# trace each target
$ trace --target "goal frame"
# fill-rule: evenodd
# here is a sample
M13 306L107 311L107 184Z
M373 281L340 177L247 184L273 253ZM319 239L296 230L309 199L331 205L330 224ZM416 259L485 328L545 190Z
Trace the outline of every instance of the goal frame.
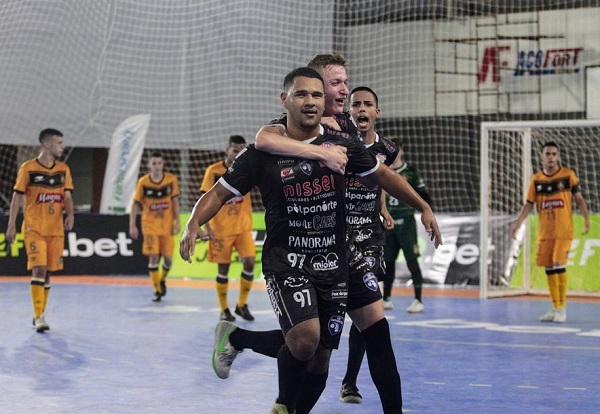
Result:
M548 292L531 288L530 267L530 223L528 219L524 223L523 245L521 247L524 262L523 271L523 283L520 289L500 289L490 290L489 285L490 279L488 261L490 250L488 241L490 233L490 210L488 194L490 189L491 172L489 166L489 155L490 131L505 131L524 132L521 136L523 148L521 164L523 180L522 185L522 192L524 200L532 174L531 155L531 128L540 128L600 127L600 119L593 120L581 119L582 120L517 121L481 122L480 127L480 212L479 216L480 226L480 249L479 276L480 298L484 299L496 297L513 296L533 294L542 294Z

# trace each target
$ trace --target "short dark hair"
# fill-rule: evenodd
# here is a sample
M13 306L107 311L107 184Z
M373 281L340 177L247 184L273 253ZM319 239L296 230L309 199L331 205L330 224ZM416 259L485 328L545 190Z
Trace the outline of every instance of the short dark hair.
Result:
M39 142L42 143L47 140L55 136L58 136L63 137L63 134L59 130L51 128L47 128L47 129L42 130L39 135Z
M324 87L324 81L322 77L315 69L308 67L300 67L293 70L286 75L283 82L283 90L286 91L290 87L296 77L305 77L310 78L319 79Z
M337 65L341 66L346 67L346 61L345 57L341 54L337 53L333 53L329 54L319 54L312 58L307 65L307 66L316 70L320 72L327 67L333 65Z
M543 151L546 147L554 147L558 149L560 152L560 149L556 142L552 141L547 141L542 145L541 149L542 153Z
M378 107L378 97L376 93L370 88L366 86L360 86L355 88L351 91L350 96L354 94L355 92L364 91L371 93L374 96L375 100L376 107Z
M163 158L163 156L161 152L157 151L153 151L150 155L150 158Z
M246 141L244 137L240 135L231 135L229 138L229 145L236 144L246 144Z

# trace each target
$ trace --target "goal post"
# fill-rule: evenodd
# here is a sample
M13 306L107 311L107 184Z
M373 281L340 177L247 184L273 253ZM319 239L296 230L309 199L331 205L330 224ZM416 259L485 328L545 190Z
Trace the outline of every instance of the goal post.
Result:
M568 295L600 295L600 283L595 281L593 269L599 264L600 248L599 232L596 224L599 205L600 179L597 162L600 151L600 120L557 120L543 121L481 122L480 172L480 298L487 298L514 295L547 293L544 268L535 267L535 240L537 228L537 212L531 213L514 240L510 236L510 231L522 207L532 174L540 169L539 151L544 142L553 141L560 147L561 164L575 170L581 182L580 186L592 221L592 227L588 235L582 236L583 220L574 207L575 234L567 269L569 277Z

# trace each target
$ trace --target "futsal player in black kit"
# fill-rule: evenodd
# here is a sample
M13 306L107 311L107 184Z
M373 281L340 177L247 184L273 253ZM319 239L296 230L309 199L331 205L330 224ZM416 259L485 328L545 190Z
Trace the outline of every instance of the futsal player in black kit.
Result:
M267 237L263 250L263 269L271 302L285 337L285 344L278 352L279 394L272 412L285 414L295 403L297 386L311 365L319 368L327 366L331 350L337 348L344 319L347 291L348 259L346 255L346 235L344 189L344 177L331 171L319 163L297 158L272 155L256 150L252 144L238 158L217 184L198 201L186 226L180 245L180 255L188 261L193 254L196 239L205 237L200 226L210 219L230 197L246 193L256 185L260 189L266 211ZM288 113L287 135L298 140L314 139L311 144L326 146L337 144L345 147L348 154L347 170L362 177L373 175L376 181L389 180L393 182L396 174L379 170L377 161L364 147L361 141L344 133L325 132L319 124L324 106L324 93L322 77L312 69L300 68L285 76L282 104ZM432 211L408 188L399 185L387 191L409 201L423 212L424 220L437 242L442 240Z

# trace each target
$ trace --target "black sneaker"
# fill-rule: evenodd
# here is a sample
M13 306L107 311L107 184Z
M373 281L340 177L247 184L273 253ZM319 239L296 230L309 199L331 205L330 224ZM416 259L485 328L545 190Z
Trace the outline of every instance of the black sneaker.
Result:
M358 392L358 388L354 384L346 383L348 384L343 384L340 393L340 401L346 403L358 404L362 403L362 395Z
M162 294L159 292L155 292L154 298L151 300L154 302L160 302L162 299Z
M220 314L220 319L223 320L231 322L235 321L235 318L231 313L228 307Z
M166 284L166 280L164 279L160 281L161 295L162 296L166 296L167 290Z
M248 304L246 304L241 307L240 307L236 305L235 313L241 316L244 320L249 321L254 321L255 318L251 314L248 308Z

